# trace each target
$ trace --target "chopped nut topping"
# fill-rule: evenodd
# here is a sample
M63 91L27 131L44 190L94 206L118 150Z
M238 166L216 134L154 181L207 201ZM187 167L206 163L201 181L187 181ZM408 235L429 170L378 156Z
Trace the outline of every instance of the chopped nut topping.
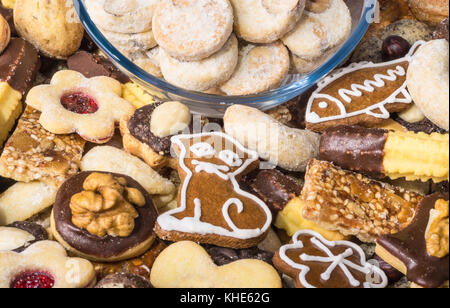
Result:
M72 221L74 225L89 232L94 235L101 237L108 235L116 237L127 237L133 232L135 225L135 220L139 215L132 203L140 207L145 205L145 198L139 190L131 187L126 187L127 183L125 178L116 178L109 174L97 173L93 173L88 176L83 184L83 191L72 196L70 206L72 213Z
M331 7L331 0L307 0L306 5L306 10L313 13L322 13Z
M85 141L75 134L65 135L56 135L45 130L39 123L40 112L28 106L25 110L19 121L17 128L5 145L4 150L0 158L0 175L22 182L29 182L37 180L58 186L67 179L78 172L81 159L84 148Z
M313 160L309 164L302 193L302 200L306 203L304 211L304 217L315 222L326 229L338 231L345 235L354 235L364 242L373 242L377 236L396 233L406 227L413 218L418 204L423 197L416 193L407 191L371 180L361 175L341 170L328 162Z
M449 254L449 202L441 199L437 201L435 205L435 209L431 211L429 224L427 229L426 236L426 244L427 252L432 256L439 258L443 258Z

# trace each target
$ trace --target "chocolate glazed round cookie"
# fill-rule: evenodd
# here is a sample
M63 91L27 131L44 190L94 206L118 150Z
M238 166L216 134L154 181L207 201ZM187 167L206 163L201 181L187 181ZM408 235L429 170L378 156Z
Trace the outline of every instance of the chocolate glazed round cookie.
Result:
M51 219L52 231L57 241L61 243L64 247L76 255L93 261L104 262L115 262L135 257L145 252L152 244L155 238L153 230L157 216L157 212L149 195L141 185L130 177L119 174L100 172L81 172L68 180L62 185L57 194Z

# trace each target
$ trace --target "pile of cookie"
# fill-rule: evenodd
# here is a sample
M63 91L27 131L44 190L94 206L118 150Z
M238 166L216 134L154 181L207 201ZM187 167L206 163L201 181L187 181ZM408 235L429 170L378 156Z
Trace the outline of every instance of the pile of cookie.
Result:
M374 24L349 60L300 97L267 112L241 105L230 106L221 120L193 114L182 102L162 102L143 90L104 58L76 20L71 18L74 8L64 0L50 0L29 8L27 0L1 0L0 14L0 288L283 288L436 288L449 287L449 84L448 1L430 1L424 10L423 1L381 0L381 24ZM110 3L117 20L111 27L128 18L122 1L99 1ZM64 45L51 38L56 33L41 33L53 16ZM308 1L305 6L313 12L334 1ZM155 30L155 17L150 26L142 24L137 36ZM176 8L175 1L167 1L169 10ZM230 32L227 42L237 41Z
M254 0L203 0L177 2L156 0L147 1L129 0L86 0L85 4L90 16L109 42L136 64L151 74L184 89L221 95L248 95L260 93L277 88L288 76L288 72L304 74L312 71L320 65L329 54L330 50L344 42L350 34L352 26L350 10L344 0L327 0L315 1L293 0L276 1Z

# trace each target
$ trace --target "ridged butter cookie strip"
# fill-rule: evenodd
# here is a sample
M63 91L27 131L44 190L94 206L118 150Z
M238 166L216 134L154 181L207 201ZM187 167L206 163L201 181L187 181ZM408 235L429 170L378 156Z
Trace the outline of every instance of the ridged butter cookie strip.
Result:
M409 181L421 180L425 182L431 179L437 183L448 180L449 176L449 135L434 133L430 135L423 133L406 132L351 126L339 126L326 131L321 138L320 153L320 158L333 162L341 167L352 171L361 172L379 178L388 177L392 179L405 178Z

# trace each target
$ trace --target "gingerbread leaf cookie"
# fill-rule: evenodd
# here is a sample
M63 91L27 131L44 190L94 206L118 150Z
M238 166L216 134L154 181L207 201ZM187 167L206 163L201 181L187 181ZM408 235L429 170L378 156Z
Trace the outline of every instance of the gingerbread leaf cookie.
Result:
M109 77L101 76L88 79L78 72L67 70L56 72L49 85L41 85L32 89L27 96L26 103L36 109L42 112L39 122L45 129L55 134L62 134L77 133L86 140L96 143L106 143L114 136L115 123L119 122L122 116L132 115L134 108L131 103L121 98L122 88L121 83Z
M223 133L214 132L194 135L181 135L173 137L172 141L179 151L179 171L182 183L179 195L179 203L180 207L159 216L157 221L156 232L162 239L174 241L187 240L234 248L245 248L254 246L263 240L268 230L272 220L272 215L266 204L255 196L244 191L240 188L238 182L241 177L255 169L258 162L258 153L246 149L234 139Z
M307 230L301 230L294 235L292 243L281 247L274 257L273 261L277 269L286 274L294 278L296 287L301 288L383 288L387 286L388 279L382 270L366 259L364 252L358 245L348 241L328 241L319 234L313 231Z
M338 71L327 77L318 84L318 89L313 93L308 102L306 114L306 128L316 131L322 131L340 124L373 126L389 118L391 112L400 112L406 110L410 105L412 99L407 89L406 74L413 54L424 42L417 42L405 57L389 62L378 64L364 62L353 65Z
M95 283L95 272L91 263L86 260L75 258L69 258L63 247L56 242L50 241L40 241L28 247L27 249L20 253L9 251L0 251L0 288L80 288L87 287L91 284Z

